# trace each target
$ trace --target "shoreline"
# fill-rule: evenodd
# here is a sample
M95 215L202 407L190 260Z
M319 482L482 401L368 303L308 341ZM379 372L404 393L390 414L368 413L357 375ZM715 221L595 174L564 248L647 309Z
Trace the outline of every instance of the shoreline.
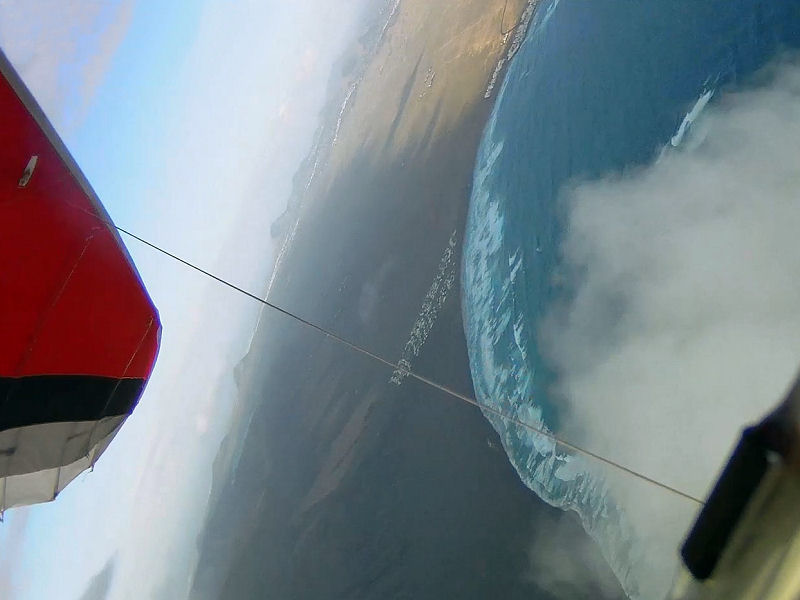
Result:
M311 150L295 173L292 197L286 210L273 225L295 212L289 230L284 233L280 249L276 254L265 297L269 302L274 283L279 279L282 264L292 244L306 204L315 200L312 185L322 162L324 170L328 165L330 154L334 151L343 120L353 112L351 99L371 67L374 74L382 47L396 23L401 5L412 0L387 0L378 17L386 15L385 19L374 24L362 37L374 36L378 28L377 40L368 57L355 67L356 78L338 83L338 92L326 101L326 115L319 127ZM476 105L476 115L466 121L480 132L475 140L469 172L474 172L481 137L493 109L497 95L491 93L497 85L502 85L512 59L523 42L532 18L541 0L498 0L494 3L502 6L498 30L502 40L495 56L489 56L489 62L495 61L496 65L480 88L475 88L473 99ZM448 290L456 296L448 301L447 292L438 299L441 304L457 304L457 312L460 319L460 268L463 237L470 196L466 190L462 214L457 215L450 238L443 247L454 254L454 280L449 282ZM263 315L270 312L266 305L261 309L247 352L235 367L237 386L241 392L252 388L252 379L255 368L251 355L260 353L255 349ZM397 365L411 367L406 347L413 344L413 340L405 340L402 354L383 356L387 360L397 359ZM462 377L457 388L474 396L470 376L468 381ZM514 25L503 32L503 23L508 21L509 9L512 5L517 8L509 13L514 15ZM360 42L344 54L360 53L363 58L364 47ZM390 380L399 385L405 376L395 370ZM447 337L463 338L451 324ZM427 324L424 343L436 322ZM418 347L412 358L417 359L423 348ZM463 0L452 0L451 5L464 4ZM240 409L240 418L249 411ZM376 71L383 73L384 68L379 65ZM444 312L448 312L454 307L446 306ZM390 56L394 53L390 50L385 53ZM234 419L234 428L240 419ZM482 95L479 90L486 88Z
M503 25L497 20L497 39L482 42L485 53L477 76L471 76L471 94L459 93L447 100L458 105L457 125L442 128L439 116L443 93L432 98L427 95L438 84L433 68L421 73L422 54L412 69L409 61L397 59L397 43L406 44L402 25L411 26L408 15L398 14L403 1L393 0L378 38L380 42L369 60L361 66L357 80L342 87L346 95L329 100L327 118L320 127L318 141L295 176L296 215L287 231L268 285L267 299L357 344L400 366L387 379L397 387L403 384L406 372L418 365L420 374L436 379L436 372L448 372L443 384L474 397L461 315L461 272L462 246L474 169L483 132L492 112L497 94L485 95L504 80L511 61L521 45L540 0L496 0L488 16L507 16L512 6L515 25L500 35ZM405 191L402 179L430 179L433 164L450 161L449 169L432 174L446 188L431 194L448 204L446 217L434 216L450 225L434 224L431 240L445 233L434 252L426 252L426 260L433 258L436 268L421 270L431 273L414 278L420 305L413 301L402 309L393 308L371 320L390 331L392 350L382 352L350 327L336 327L346 307L321 315L318 308L297 310L296 298L306 296L308 286L324 289L318 296L326 302L348 296L335 275L323 284L316 274L325 268L312 268L309 277L297 277L296 272L304 270L306 252L293 251L292 245L305 217L328 228L327 214L338 198L358 195L364 185L357 179L367 171L384 170L389 173L405 173L399 180L378 187L394 188L397 206L406 203L403 197L421 195ZM391 167L378 167L373 149L353 148L362 142L363 125L371 125L369 120L359 119L355 128L347 119L358 113L359 87L371 78L384 78L387 70L381 59L389 57L402 65L395 79L395 94L401 86L400 108L393 114L386 135L365 145L382 147ZM402 128L403 120L420 122L419 112L427 121L421 144L403 144L400 149L386 143ZM242 377L257 377L253 346L260 336L262 315L270 313L262 309L249 351L236 368ZM316 230L301 236L300 244L319 257L326 258L316 246L324 234ZM383 275L370 282L378 292L387 294L391 278ZM486 32L486 15L472 24L484 25L480 35L468 36L471 42ZM366 103L363 91L360 104L370 109L385 103ZM385 327L388 322L396 320L409 325ZM454 47L454 39L446 39L443 47ZM449 4L462 6L471 2L454 0ZM344 179L346 193L336 193ZM348 161L336 155L337 150L346 153ZM433 115L429 115L432 103L438 104ZM416 233L417 228L409 226L407 233ZM379 122L386 128L387 118ZM446 273L440 261L448 265ZM355 172L355 182L348 173ZM343 143L337 148L342 133Z
M361 60L354 78L339 83L338 90L326 103L325 116L320 125L311 149L294 176L293 190L285 210L272 225L271 233L277 249L265 297L269 299L274 285L280 276L285 256L289 251L307 204L318 200L326 193L325 185L317 184L318 174L341 167L347 161L335 154L343 124L358 108L352 107L359 95L370 95L370 90L361 91L366 79L368 88L372 80L384 75L384 61L397 54L397 48L386 48L392 41L392 36L407 39L409 34L405 31L395 32L396 28L405 24L407 29L416 30L413 21L399 24L401 8L408 4L420 4L420 0L389 0L385 7L389 11L384 23L374 25L366 35L374 35L374 28L381 26L374 48L368 49L357 43L348 53L361 52ZM484 58L495 66L483 75L481 85L463 95L468 100L490 100L487 118L494 104L494 88L503 81L510 62L524 40L532 17L541 0L493 0L495 12L500 5L498 28L499 43ZM425 85L432 89L437 74L432 66L425 73ZM362 132L356 127L356 132L345 132L356 139L355 148L363 142ZM514 15L515 25L504 32L503 24L510 14ZM477 4L460 0L452 0L449 4L459 8L465 4ZM348 158L353 156L352 148L345 151ZM368 123L372 120L361 117L360 121ZM484 90L481 99L477 88ZM426 95L424 88L418 99ZM446 40L451 44L456 38ZM485 10L491 15L491 7ZM404 81L404 85L414 82ZM369 56L364 60L365 52Z
M276 312L264 309L250 349L238 368L243 402L254 408L235 472L218 472L213 506L197 544L201 559L193 583L193 597L202 600L248 597L339 598L543 597L531 570L531 545L551 543L538 535L538 527L563 528L564 536L585 536L577 521L542 502L518 477L492 426L480 410L409 377L393 381L392 369ZM290 239L272 280L269 301L393 363L413 353L408 363L415 372L474 398L461 310L461 265L462 243L479 145L495 102L483 96L512 37L501 35L500 19L505 0L402 1L358 88L332 105L327 118L338 135L326 162L312 151L301 172L314 175L296 215ZM519 10L531 5L525 0L507 0ZM302 190L306 182L296 177L295 186Z

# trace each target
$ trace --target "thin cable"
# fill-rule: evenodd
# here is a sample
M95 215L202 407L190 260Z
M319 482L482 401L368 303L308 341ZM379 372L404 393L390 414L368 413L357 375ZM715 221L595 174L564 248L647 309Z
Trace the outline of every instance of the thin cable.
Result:
M310 321L272 303L178 256L119 226L108 223L122 233L190 268L288 317L357 352L394 369L398 369L420 382L509 422L544 436L568 449L608 465L699 505L706 504L702 500L690 494L638 472L603 456L561 439L553 433L536 427L519 419L505 414L498 409L481 403L477 400L421 375L408 370Z
M505 17L509 0L505 0L500 19L499 29L501 36L505 36L510 34L516 30L519 26L523 20L519 19L509 30L504 30L504 25Z
M505 0L500 19L499 27L501 36L505 36L509 34L515 30L519 23L517 23L510 29L506 31L504 29L504 22L507 8L509 0Z

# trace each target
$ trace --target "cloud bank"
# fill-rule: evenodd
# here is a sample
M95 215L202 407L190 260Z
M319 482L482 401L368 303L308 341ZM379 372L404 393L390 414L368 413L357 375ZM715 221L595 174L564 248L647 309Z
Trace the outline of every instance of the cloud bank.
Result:
M756 86L734 93L717 94L678 149L668 151L647 168L575 186L564 195L568 227L562 249L562 262L570 284L571 298L553 309L542 325L540 338L558 377L555 392L567 408L563 436L601 454L691 494L704 496L743 426L757 419L778 402L800 364L800 59L796 56L783 59L760 74Z
M593 541L584 534L576 516L570 513L563 513L557 521L542 520L535 525L536 536L529 548L527 569L523 574L524 579L533 583L550 598L578 598L590 591L594 600L613 600L619 597L619 586L609 568L603 559Z

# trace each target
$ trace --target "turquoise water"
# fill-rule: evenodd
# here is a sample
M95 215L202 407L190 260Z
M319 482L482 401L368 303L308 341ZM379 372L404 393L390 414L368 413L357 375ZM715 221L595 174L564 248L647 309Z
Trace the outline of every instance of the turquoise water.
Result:
M511 64L483 138L477 162L466 235L463 268L464 319L474 385L480 401L537 428L558 432L561 418L559 402L547 394L554 377L537 344L537 326L556 301L569 293L569 273L564 273L558 261L565 219L558 197L566 184L626 171L652 162L667 145L678 145L705 105L743 82L782 51L800 45L800 2L785 0L544 0L532 23L525 42ZM623 494L605 472L557 447L547 438L486 412L522 480L548 503L578 512L631 598L658 598L669 584L671 572L646 546L634 520L619 499Z

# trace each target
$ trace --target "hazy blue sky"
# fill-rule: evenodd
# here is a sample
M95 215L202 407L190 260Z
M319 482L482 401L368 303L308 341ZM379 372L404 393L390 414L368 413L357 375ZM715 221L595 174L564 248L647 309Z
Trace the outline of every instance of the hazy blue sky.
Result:
M117 223L256 292L265 283L273 257L268 225L284 208L295 168L308 149L322 104L331 64L339 56L368 0L333 3L324 0L278 1L177 0L173 2L131 0L64 2L60 0L0 0L0 44L38 99ZM87 589L96 595L110 579L109 599L150 598L157 590L175 598L184 597L195 558L194 547L210 482L210 467L236 394L230 370L246 350L260 306L131 241L125 240L161 313L164 329L161 352L154 375L137 410L91 474L83 474L54 503L10 511L0 531L0 595L4 600L82 598Z

